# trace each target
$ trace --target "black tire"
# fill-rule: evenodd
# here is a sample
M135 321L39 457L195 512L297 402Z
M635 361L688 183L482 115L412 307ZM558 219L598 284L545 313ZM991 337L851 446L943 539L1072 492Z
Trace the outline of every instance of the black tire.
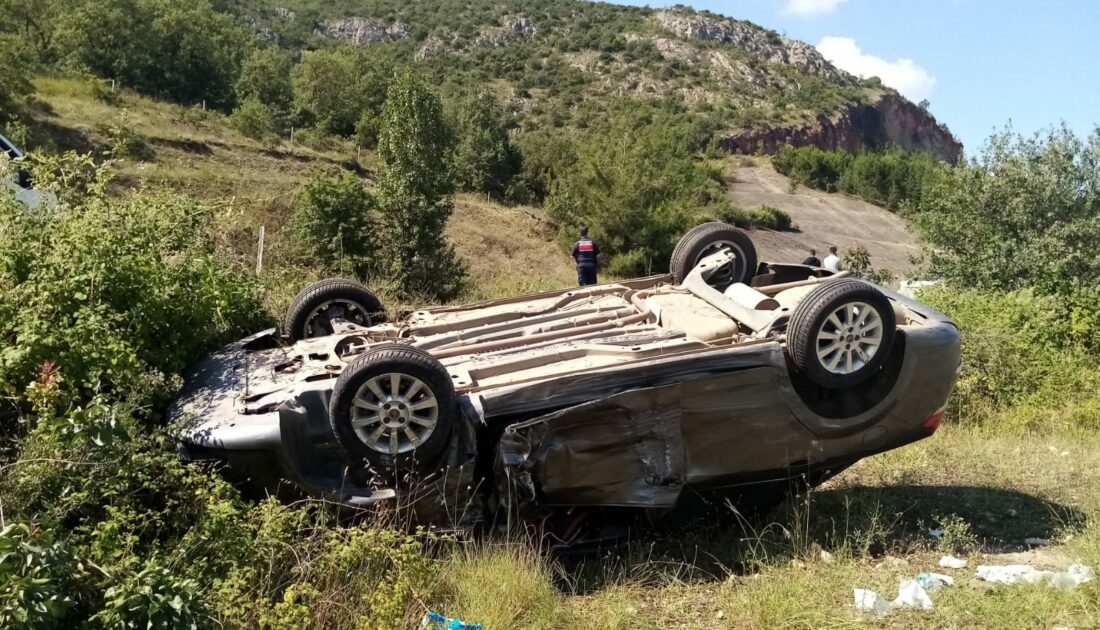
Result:
M376 472L390 473L414 470L425 470L435 463L449 442L457 414L454 388L448 371L438 360L423 350L402 344L386 344L372 349L346 368L335 383L329 406L329 419L334 436L353 461L367 461ZM383 401L372 392L369 382L393 374L399 374L399 388L407 392L415 386L412 380L419 381L422 387L395 415L389 416ZM433 427L429 430L410 419L404 411L424 401L434 396L436 414ZM357 398L364 402L378 405L378 421L373 423L366 419L372 410L355 404ZM409 430L418 436L419 445L409 439ZM396 433L398 452L389 448ZM376 432L380 432L371 447L370 439ZM355 425L357 420L364 421L358 430ZM384 438L386 450L382 449Z
M827 280L804 297L794 310L787 327L787 349L793 363L798 370L817 385L830 389L841 389L865 382L876 374L888 358L894 341L896 320L894 310L888 298L870 284L854 279ZM879 329L869 327L875 319L856 304L866 305L877 317ZM826 327L826 320L837 314L836 321ZM858 324L862 319L867 327L860 331ZM848 366L849 357L853 363Z
M749 283L755 274L758 262L756 249L750 237L735 226L718 222L712 222L697 226L682 237L674 249L670 269L675 283L682 283L702 258L718 251L717 247L726 246L731 247L737 255L729 268L714 275L708 283L721 291L733 283Z
M293 341L332 334L333 330L327 309L315 312L328 302L334 302L341 310L339 315L345 319L364 326L369 326L384 321L384 310L382 304L372 291L357 282L341 279L326 279L313 284L302 290L292 301L284 321L283 334Z

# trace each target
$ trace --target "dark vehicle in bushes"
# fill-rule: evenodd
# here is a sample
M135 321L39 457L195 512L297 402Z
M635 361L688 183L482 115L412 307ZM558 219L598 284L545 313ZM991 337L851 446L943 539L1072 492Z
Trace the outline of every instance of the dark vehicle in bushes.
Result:
M231 476L273 493L320 497L349 506L404 507L417 519L446 524L464 523L511 510L527 515L631 510L655 517L672 511L691 496L748 497L766 503L778 501L792 488L817 485L860 459L930 436L940 424L961 356L957 329L945 316L910 299L851 277L801 265L758 262L754 245L740 229L710 222L686 234L674 251L670 274L465 305L418 310L387 323L380 301L366 287L344 280L322 281L296 296L281 332L264 331L226 347L196 366L171 413L185 459L224 461Z
M57 205L57 199L52 194L34 189L29 172L19 166L18 162L25 157L22 151L10 140L4 136L0 134L0 155L6 156L2 159L10 160L17 163L11 174L3 183L5 188L15 195L16 200L32 208L44 206L49 208Z

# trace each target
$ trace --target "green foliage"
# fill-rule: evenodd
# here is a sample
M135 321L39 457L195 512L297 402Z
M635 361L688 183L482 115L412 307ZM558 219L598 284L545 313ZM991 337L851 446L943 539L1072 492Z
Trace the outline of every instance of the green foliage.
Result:
M46 532L35 530L23 523L11 523L0 529L0 626L7 628L36 628L57 626L75 603L65 589L65 579L75 570L60 543L48 541Z
M580 225L588 224L606 259L604 268L614 275L631 275L667 268L673 247L682 234L702 220L729 215L733 208L726 198L721 173L709 169L694 157L699 144L690 126L660 113L645 113L618 118L608 134L594 134L578 144L576 162L557 179L547 200L547 213L559 226L562 243L571 243Z
M0 34L0 126L9 124L19 119L24 115L28 97L33 91L28 70L34 67L31 56L25 45L15 36Z
M128 111L122 110L103 131L111 142L111 156L115 158L128 158L143 161L152 161L156 155L143 137L134 130L131 116Z
M451 139L438 97L431 91L424 79L406 69L399 72L391 83L383 111L378 153L380 161L377 192L388 275L398 291L405 295L418 295L441 299L456 295L465 274L452 248L444 239L444 229L452 211L453 180L447 160Z
M250 36L231 15L215 11L208 0L185 0L170 2L162 0L84 0L62 16L58 42L73 60L102 77L118 79L121 83L140 92L185 103L207 102L212 107L227 107L234 102L234 87L243 61L251 45Z
M518 135L515 139L516 146L521 155L521 169L514 179L508 196L515 201L541 204L550 193L553 184L562 174L573 166L577 160L576 147L573 141L561 132L535 131Z
M791 179L792 193L798 184L830 192L842 192L861 197L871 203L897 211L918 203L922 192L930 183L930 178L939 172L939 164L930 154L910 153L895 149L865 152L855 155L842 151L825 151L814 146L794 147L788 145L780 148L772 158L774 168Z
M104 595L104 606L91 620L110 628L173 630L199 628L199 621L204 621L207 616L198 594L199 584L195 580L178 577L175 572L150 560L144 568L108 589Z
M6 396L20 396L48 363L59 372L63 402L102 391L117 399L130 396L140 401L169 392L168 375L176 373L203 351L239 331L260 323L261 319L255 284L222 264L214 252L208 210L180 197L157 195L113 200L97 195L100 183L78 200L46 215L9 201L0 201L0 366L0 390ZM39 177L49 189L49 178Z
M280 130L287 122L292 112L294 95L291 74L293 65L289 57L283 51L273 48L260 48L253 51L243 64L235 88L237 101L243 105L252 99L266 107L269 112L275 127Z
M1100 130L1095 130L1086 141L1064 127L1026 138L1008 131L993 136L974 160L964 166L944 170L923 193L914 221L928 245L929 268L933 273L966 286L1003 289L1033 286L1045 292L1068 295L1081 287L1095 287L1100 281L1100 142Z
M352 135L365 112L379 113L386 95L392 66L365 51L349 48L338 48L304 52L300 63L293 68L292 79L295 102L304 117L325 132L348 136Z
M791 231L797 229L790 215L783 211L767 204L763 204L750 210L747 219L755 229L766 229L778 231ZM730 222L740 224L735 220Z
M264 142L271 141L278 132L278 124L275 115L270 107L266 105L257 97L251 96L243 101L231 115L230 121L234 128L246 136Z
M507 126L508 118L492 96L486 93L479 93L460 100L455 106L453 115L456 140L452 161L458 186L467 191L503 194L519 167L519 154L509 141Z
M981 423L1007 430L1076 429L1094 431L1100 427L1100 373L1097 369L1100 332L1096 327L1099 299L1094 291L1090 299L1085 296L1070 300L1041 295L1029 288L1007 292L952 288L923 290L920 297L923 301L948 314L958 324L963 336L963 358L959 381L951 403L951 416L965 423Z
M356 176L346 171L331 175L319 175L304 186L297 196L291 227L299 245L310 258L310 263L322 267L327 275L342 275L349 274L366 279L374 268L377 243L375 238L376 212L374 200Z
M887 270L877 270L873 268L870 252L863 245L857 245L850 248L843 256L843 267L855 276L883 286L889 286L893 281L893 275Z

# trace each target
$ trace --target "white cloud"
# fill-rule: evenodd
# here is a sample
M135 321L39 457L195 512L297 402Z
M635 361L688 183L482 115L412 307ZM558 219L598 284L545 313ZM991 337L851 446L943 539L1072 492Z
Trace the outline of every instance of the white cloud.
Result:
M850 73L864 78L874 76L879 77L885 85L893 88L911 100L918 101L929 97L936 83L936 78L910 58L901 58L891 61L863 52L852 38L828 36L823 38L816 47L825 58L836 66Z
M847 0L787 0L783 13L803 17L811 17L830 13Z

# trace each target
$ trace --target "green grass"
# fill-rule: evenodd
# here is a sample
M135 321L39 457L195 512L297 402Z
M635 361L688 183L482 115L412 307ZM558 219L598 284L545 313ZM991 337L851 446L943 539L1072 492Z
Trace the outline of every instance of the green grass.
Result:
M1100 568L1100 438L1001 436L951 426L930 440L864 461L817 491L780 509L773 517L747 526L702 526L685 532L649 536L616 553L586 559L584 568L566 569L541 562L522 544L466 548L448 565L443 579L451 596L444 603L448 611L470 621L490 621L488 628L696 628L1047 628L1057 624L1090 628L1100 616L1100 584L1093 582L1067 593L1042 586L992 586L972 577L977 564L1030 562L1041 568L1062 569L1075 560ZM898 610L883 618L871 618L854 610L852 588L870 588L893 600L899 583L929 570L951 574L958 582L932 595L936 609L928 612ZM970 565L962 570L939 569L937 559L949 551L968 557ZM1027 552L1022 541L1029 536L1051 538L1052 546ZM937 542L926 530L949 524L955 539Z

